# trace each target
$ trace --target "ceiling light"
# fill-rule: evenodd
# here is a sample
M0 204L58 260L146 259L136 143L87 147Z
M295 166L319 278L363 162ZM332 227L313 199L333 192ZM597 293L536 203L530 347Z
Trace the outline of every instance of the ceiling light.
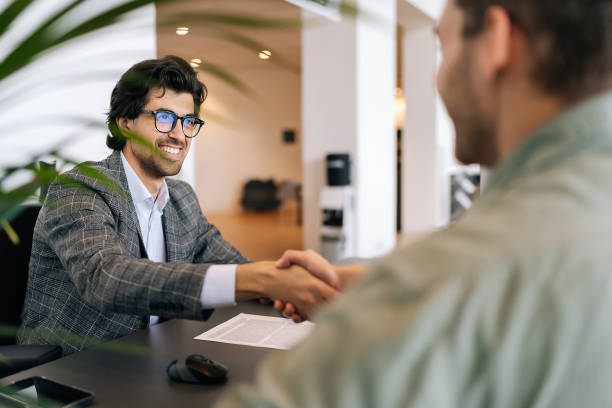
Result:
M267 50L261 50L258 55L260 59L265 60L270 59L272 54L271 51Z
M188 34L189 32L189 27L177 27L176 30L176 34L179 35L183 36Z

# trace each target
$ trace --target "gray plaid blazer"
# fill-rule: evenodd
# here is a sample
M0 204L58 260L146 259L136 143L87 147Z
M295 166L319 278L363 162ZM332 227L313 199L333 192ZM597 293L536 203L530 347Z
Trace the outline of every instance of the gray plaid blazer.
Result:
M115 188L92 178L76 168L65 174L84 186L79 187L55 182L49 187L48 194L35 226L26 295L18 341L22 344L56 344L61 346L66 355L101 340L117 338L147 326L149 314L170 318L206 319L211 313L201 309L200 295L206 272L210 264L244 263L249 261L223 238L217 228L210 224L203 215L194 192L186 182L166 178L170 198L163 212L162 223L165 235L167 263L154 263L147 259L138 220L119 153L115 151L107 159L93 164L94 168L119 184Z

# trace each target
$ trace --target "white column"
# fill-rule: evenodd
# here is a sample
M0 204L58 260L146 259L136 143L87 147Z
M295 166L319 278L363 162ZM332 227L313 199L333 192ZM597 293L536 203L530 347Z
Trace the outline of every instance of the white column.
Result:
M358 0L357 5L365 14L355 19L343 17L341 22L319 19L314 23L312 14L304 12L305 26L302 36L302 101L305 247L320 250L319 232L321 217L318 199L321 188L326 184L325 154L335 152L346 152L352 155L352 181L356 191L355 202L356 220L355 254L361 258L380 255L392 249L395 243L395 229L396 147L393 110L396 76L396 0Z
M402 155L402 233L409 235L427 232L445 225L448 221L450 212L449 171L452 161L453 130L436 88L436 73L440 57L434 32L436 21L427 13L404 2L400 10L400 23L403 27L402 50L402 74L403 90L406 106L406 114L403 132Z
M355 159L354 173L357 187L357 256L364 257L378 256L393 249L396 239L397 173L397 142L395 125L394 104L397 84L396 37L396 0L391 0L359 1L359 7L366 17L357 23L357 121L357 155ZM374 21L368 20L368 15L374 16Z

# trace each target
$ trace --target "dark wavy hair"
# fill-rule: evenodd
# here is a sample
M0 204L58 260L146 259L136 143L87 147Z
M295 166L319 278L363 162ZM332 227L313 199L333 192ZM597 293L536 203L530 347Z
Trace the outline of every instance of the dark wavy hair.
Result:
M110 133L107 137L106 142L107 146L114 150L120 150L124 147L126 140L115 122L119 118L133 119L137 117L144 106L149 102L149 91L153 88L170 89L176 92L189 92L193 97L195 114L199 114L200 108L207 95L207 87L198 80L196 71L184 60L176 56L166 56L160 59L145 60L134 65L122 75L111 94L110 109L107 115L107 125Z
M532 55L536 56L533 70L533 78L545 91L572 99L612 87L612 0L455 0L457 5L464 10L465 16L464 37L476 36L484 27L487 10L492 6L499 6L505 9L513 22L526 36L530 42Z

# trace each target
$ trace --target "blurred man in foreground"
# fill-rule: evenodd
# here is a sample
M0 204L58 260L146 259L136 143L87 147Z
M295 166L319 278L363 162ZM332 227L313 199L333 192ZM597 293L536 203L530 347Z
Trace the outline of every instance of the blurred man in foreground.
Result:
M474 207L457 223L387 257L354 282L338 302L317 316L315 329L307 340L289 352L275 354L261 366L255 386L239 388L224 398L217 407L532 407L612 407L612 210L612 0L449 0L438 28L444 58L438 77L439 89L456 127L456 156L463 162L495 167L493 175ZM343 270L335 269L312 253L288 252L279 264L304 263L332 283L346 281Z

